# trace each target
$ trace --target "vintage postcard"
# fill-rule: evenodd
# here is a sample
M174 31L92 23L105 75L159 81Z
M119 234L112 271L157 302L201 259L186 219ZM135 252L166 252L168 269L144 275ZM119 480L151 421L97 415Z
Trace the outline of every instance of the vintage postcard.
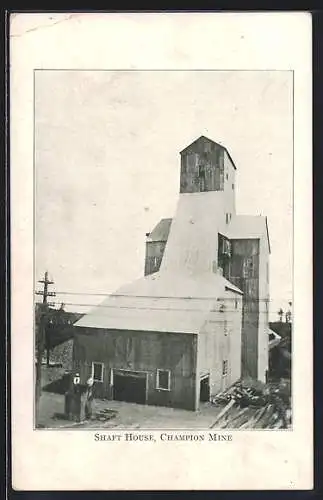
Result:
M311 178L311 17L305 13L273 14L157 14L47 14L13 14L11 20L11 101L12 427L13 487L22 490L170 490L312 489L313 485L312 395Z

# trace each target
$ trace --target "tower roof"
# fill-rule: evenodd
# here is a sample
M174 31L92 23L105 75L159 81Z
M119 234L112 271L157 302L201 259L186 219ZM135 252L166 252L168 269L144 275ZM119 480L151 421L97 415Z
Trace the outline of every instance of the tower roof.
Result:
M262 236L266 237L268 244L269 253L271 253L270 241L269 236L267 217L265 216L236 215L234 215L231 220L226 233L226 236L231 239L249 239L258 238Z
M226 152L231 161L234 168L236 169L236 166L229 152L226 147L202 135L203 136L201 136L195 140L181 151L180 152L181 155L185 153L187 153L191 150L194 150L194 148L198 143L202 142L211 144L216 147L221 149Z

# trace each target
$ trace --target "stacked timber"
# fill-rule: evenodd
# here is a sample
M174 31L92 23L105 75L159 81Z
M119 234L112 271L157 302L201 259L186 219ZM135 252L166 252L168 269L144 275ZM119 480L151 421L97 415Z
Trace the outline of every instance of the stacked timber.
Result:
M290 427L291 419L290 397L288 388L283 384L278 384L244 383L240 381L232 387L211 399L212 404L221 408L210 428L227 429L286 429Z

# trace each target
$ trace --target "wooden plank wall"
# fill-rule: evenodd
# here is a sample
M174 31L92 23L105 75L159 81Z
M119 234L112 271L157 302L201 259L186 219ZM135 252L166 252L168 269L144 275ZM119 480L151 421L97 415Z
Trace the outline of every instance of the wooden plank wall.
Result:
M104 380L102 384L97 384L97 396L110 398L112 394L111 379L111 369L124 369L148 372L148 404L176 407L195 410L196 364L196 335L156 332L146 332L107 330L78 327L75 335L74 350L74 368L79 370L82 382L85 382L90 375L92 362L104 362ZM157 368L171 370L171 391L156 390L156 384Z
M258 377L258 341L259 319L259 239L246 239L244 240L232 240L232 250L230 276L230 280L243 291L242 330L242 347L241 352L242 376L256 378ZM247 265L251 258L252 264L252 268L246 273Z
M192 193L204 191L218 191L224 189L224 150L218 146L207 141L200 140L187 150L181 156L180 193ZM201 177L205 178L204 189L201 188Z

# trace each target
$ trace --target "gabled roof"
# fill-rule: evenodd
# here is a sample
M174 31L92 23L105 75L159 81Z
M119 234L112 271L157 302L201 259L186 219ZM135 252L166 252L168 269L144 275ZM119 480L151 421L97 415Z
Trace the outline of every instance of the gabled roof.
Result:
M233 215L226 232L226 236L230 239L246 239L259 238L264 235L266 236L268 242L269 254L271 250L270 246L269 233L268 231L267 216L237 215Z
M194 145L198 142L202 141L211 143L212 144L225 151L230 159L231 163L236 170L236 166L227 148L203 135L201 136L186 147L181 151L180 150L180 154L186 153L189 149L192 149Z
M165 218L160 220L160 222L159 222L148 236L148 241L155 241L153 242L161 241L163 242L167 241L172 221L172 219L170 218Z

